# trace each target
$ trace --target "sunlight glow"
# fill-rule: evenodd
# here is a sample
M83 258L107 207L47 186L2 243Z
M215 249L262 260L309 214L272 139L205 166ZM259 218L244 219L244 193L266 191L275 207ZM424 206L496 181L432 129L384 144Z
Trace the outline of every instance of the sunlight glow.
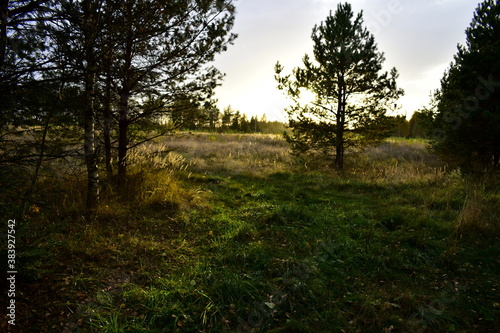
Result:
M316 97L316 95L312 92L310 90L302 89L300 95L300 100L301 104L305 105L310 104L315 101Z

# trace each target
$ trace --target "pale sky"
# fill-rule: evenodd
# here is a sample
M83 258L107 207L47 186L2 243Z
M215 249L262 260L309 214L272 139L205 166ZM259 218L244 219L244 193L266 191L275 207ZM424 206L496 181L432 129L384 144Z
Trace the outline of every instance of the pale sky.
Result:
M302 59L307 52L312 58L312 44L311 35L313 27L325 20L331 10L335 11L340 1L332 0L236 0L236 19L233 31L239 35L234 44L225 52L217 56L214 65L226 75L222 86L217 88L215 97L219 100L218 104L221 110L229 105L234 109L251 116L265 114L269 120L287 121L284 108L290 104L281 91L277 90L274 78L274 66L278 60L285 68L284 73L290 73L293 68L302 65ZM351 0L354 12L363 10L364 24L374 36L379 50L384 53L386 60L384 65L387 70L395 66L400 75L397 82L399 87L405 89L405 95L397 103L402 106L399 114L410 116L416 110L429 104L431 92L440 87L440 79L457 51L457 43L465 44L465 31L471 21L479 0Z

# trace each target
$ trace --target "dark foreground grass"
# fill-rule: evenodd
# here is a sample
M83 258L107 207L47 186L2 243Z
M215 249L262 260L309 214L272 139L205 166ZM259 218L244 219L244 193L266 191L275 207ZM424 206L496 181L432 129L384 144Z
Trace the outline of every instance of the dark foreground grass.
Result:
M20 332L495 332L500 326L499 263L500 249L495 228L461 229L456 226L472 225L471 200L475 200L462 176L456 172L423 181L373 181L354 176L340 176L330 171L294 171L290 169L263 175L254 172L235 174L224 171L179 171L170 176L154 175L158 182L170 183L178 195L152 188L150 199L113 201L102 207L97 220L88 226L74 216L45 218L39 229L46 231L23 236L45 251L45 261L36 263L36 267L19 282L17 326ZM481 217L488 220L487 226L499 222L499 188L490 183L482 186ZM138 184L152 183L145 175Z

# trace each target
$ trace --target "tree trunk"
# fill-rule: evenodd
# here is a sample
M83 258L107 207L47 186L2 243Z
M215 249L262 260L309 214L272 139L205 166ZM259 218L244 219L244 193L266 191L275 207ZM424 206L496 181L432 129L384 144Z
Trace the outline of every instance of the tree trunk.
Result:
M337 132L336 152L335 161L335 169L339 171L343 169L344 161L344 157L343 136L343 130Z
M343 170L344 164L344 149L345 141L344 143L345 122L346 102L345 89L343 88L343 84L339 84L339 89L337 111L337 124L336 135L336 147L335 168L339 171ZM343 78L342 75L339 79L340 82L343 82Z
M86 207L87 213L92 213L97 206L99 199L99 174L98 170L96 149L95 142L95 113L93 99L93 87L95 78L93 73L88 73L86 80L85 104L84 117L84 147L85 159L87 170L88 179L87 184L87 198Z
M119 185L121 186L125 184L127 169L127 165L128 139L127 135L128 129L128 103L129 95L128 91L123 91L120 95L119 121L118 150L118 177Z
M133 51L133 47L134 43L133 38L133 2L128 2L126 9L126 25L127 33L124 46L124 59L122 87L120 93L118 131L118 184L121 188L126 184L127 168L128 139L129 113L129 102L131 87L131 83L133 75L132 67Z
M94 103L96 67L97 68L94 49L95 24L92 6L88 0L84 4L84 30L85 38L84 45L85 59L87 64L85 70L85 82L84 105L83 117L84 137L84 150L87 173L87 189L86 212L87 217L91 217L97 207L99 200L99 175L97 161L97 156L95 134L95 107Z
M111 92L111 76L109 72L106 79L106 86L104 106L104 115L103 134L104 138L105 160L107 178L108 182L112 179L113 174L112 161L111 129L112 118L111 111L111 99L112 101Z
M111 124L110 118L105 113L103 133L104 137L105 161L106 169L107 181L111 180L113 175L112 160L112 149L110 133L110 122Z

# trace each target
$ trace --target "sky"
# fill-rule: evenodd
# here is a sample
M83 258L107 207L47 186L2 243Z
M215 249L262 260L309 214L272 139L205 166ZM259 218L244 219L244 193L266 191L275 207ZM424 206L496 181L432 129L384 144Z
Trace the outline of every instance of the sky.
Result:
M285 68L283 74L291 73L292 69L302 65L302 59L306 53L312 56L313 45L311 35L313 27L324 21L331 11L335 12L339 1L333 0L235 0L237 12L233 32L239 35L233 46L215 58L214 66L226 75L221 86L216 89L216 96L220 110L228 106L250 116L265 114L268 120L287 121L286 113L284 109L291 103L277 87L274 77L274 66L278 60ZM374 36L379 51L385 55L384 70L395 67L400 75L397 81L398 86L405 90L405 96L399 99L400 109L397 113L409 117L418 109L429 104L431 93L440 87L440 80L457 51L457 44L465 44L465 30L470 24L479 0L349 0L355 13L363 11L364 24Z

